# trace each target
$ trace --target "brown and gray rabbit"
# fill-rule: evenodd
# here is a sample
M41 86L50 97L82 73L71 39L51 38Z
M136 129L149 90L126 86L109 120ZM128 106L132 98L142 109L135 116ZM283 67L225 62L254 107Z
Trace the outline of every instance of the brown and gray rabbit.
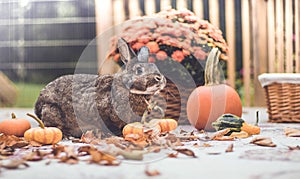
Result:
M121 134L123 128L126 124L131 122L140 121L143 112L147 109L148 103L152 96L156 94L166 86L166 79L160 72L154 63L148 63L149 51L148 47L142 47L137 56L124 39L119 39L117 46L125 66L122 71L112 75L99 75L79 74L62 76L48 84L41 92L35 105L35 114L44 122L45 126L54 126L60 128L63 132L64 136L69 136L80 137L85 130L97 129L110 132L117 135Z

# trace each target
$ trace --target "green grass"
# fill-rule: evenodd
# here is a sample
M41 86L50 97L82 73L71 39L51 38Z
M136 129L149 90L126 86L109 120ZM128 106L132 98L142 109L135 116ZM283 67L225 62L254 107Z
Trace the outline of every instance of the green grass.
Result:
M46 85L42 84L21 83L15 83L16 86L18 90L18 98L16 103L14 106L14 107L19 108L33 108L39 94L41 89Z

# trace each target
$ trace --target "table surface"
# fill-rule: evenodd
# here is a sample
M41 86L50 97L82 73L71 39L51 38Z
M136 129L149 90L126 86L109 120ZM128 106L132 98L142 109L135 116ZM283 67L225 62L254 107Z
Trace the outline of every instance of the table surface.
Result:
M146 154L143 161L135 161L123 160L119 166L105 166L94 164L90 164L85 161L81 161L77 164L72 165L68 164L60 163L54 160L49 164L47 160L43 160L38 162L28 162L29 167L15 170L11 170L0 168L0 178L12 178L16 179L21 178L71 178L75 179L84 178L120 178L124 179L139 178L236 178L300 178L300 150L289 150L287 146L300 146L300 137L286 137L283 132L283 128L290 127L300 129L300 124L290 124L268 123L267 120L268 117L265 108L244 108L243 117L248 123L254 123L256 111L260 111L260 118L261 136L271 137L272 141L278 146L274 147L264 147L255 145L250 143L254 136L244 139L240 139L232 141L194 141L185 143L185 147L193 150L197 157L196 159L179 153L178 158L169 158L165 156L172 151L167 149L155 154ZM0 119L8 118L11 112L15 112L20 117L25 117L27 112L33 112L33 109L22 109L0 108ZM160 172L160 175L150 177L145 174L146 167L150 170L156 170ZM190 126L179 126L177 130L182 129L189 131L195 130ZM230 144L234 144L233 152L224 152ZM69 145L78 145L64 139L60 144ZM209 143L212 147L202 147L204 143ZM34 127L36 122L31 121Z

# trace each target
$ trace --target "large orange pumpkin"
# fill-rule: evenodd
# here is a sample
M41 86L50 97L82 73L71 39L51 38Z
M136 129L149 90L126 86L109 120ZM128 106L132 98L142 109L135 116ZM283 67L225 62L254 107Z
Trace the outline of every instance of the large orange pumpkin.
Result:
M193 91L189 97L187 104L187 113L189 122L197 129L213 130L212 123L217 120L217 118L226 113L234 114L235 115L241 117L242 113L242 105L241 100L239 96L235 90L231 87L225 84L221 84L220 75L220 71L218 67L219 57L220 53L217 48L213 48L208 57L207 62L205 69L205 85L198 87Z

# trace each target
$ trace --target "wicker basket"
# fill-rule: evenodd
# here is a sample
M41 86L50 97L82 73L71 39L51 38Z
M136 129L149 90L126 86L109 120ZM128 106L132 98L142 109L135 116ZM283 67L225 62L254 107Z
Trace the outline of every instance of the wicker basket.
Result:
M269 119L270 122L278 122L276 123L285 122L289 122L300 123L300 74L263 74L259 76L259 80L262 86L265 90L267 106L268 109Z
M154 96L153 102L154 101L156 101L158 105L164 109L165 114L164 118L171 118L177 120L179 124L189 124L189 122L187 116L186 107L188 98L192 91L193 91L194 87L180 87L179 84L176 85L171 81L167 79L167 83L166 86L158 95ZM149 119L162 117L160 111L153 111L148 117Z

